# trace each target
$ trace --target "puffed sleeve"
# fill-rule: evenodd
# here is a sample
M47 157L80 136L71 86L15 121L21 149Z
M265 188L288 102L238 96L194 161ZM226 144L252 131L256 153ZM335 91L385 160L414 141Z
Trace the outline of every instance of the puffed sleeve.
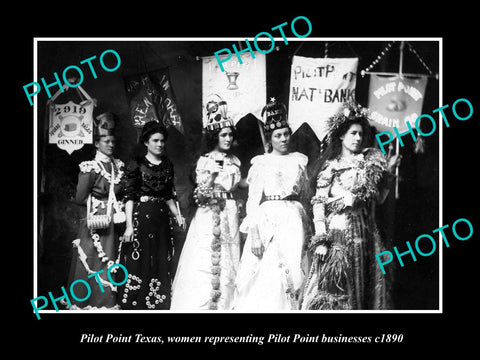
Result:
M79 164L80 169L76 191L75 202L80 205L86 205L86 201L94 185L97 174L101 171L95 161L86 161Z
M241 179L240 164L241 166L240 160L233 155L224 166L224 170L220 172L218 176L215 179L214 183L219 185L226 191L232 191L236 186Z
M135 161L130 161L127 165L125 169L125 180L124 199L124 203L130 200L134 201L137 200L138 194L138 190L140 185L141 177L139 164Z
M197 162L196 169L195 174L196 172L196 182L198 185L202 185L206 183L210 178L210 171L208 168L208 164L209 160L208 158L204 156L200 156L200 157Z
M244 219L240 227L240 232L247 233L250 227L255 224L256 219L258 219L257 213L262 199L264 187L263 165L263 155L259 155L252 158L251 163L252 165L248 173L247 180L248 185L249 183L248 198L246 205L246 211L247 215Z

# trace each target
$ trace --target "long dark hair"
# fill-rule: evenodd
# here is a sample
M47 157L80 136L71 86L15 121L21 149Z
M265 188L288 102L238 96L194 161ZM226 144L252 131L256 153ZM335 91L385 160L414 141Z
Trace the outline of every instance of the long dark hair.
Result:
M206 131L204 134L203 139L203 143L200 154L197 158L197 160L200 156L205 154L215 149L215 148L218 144L219 140L219 135L222 130L226 128L224 127L211 131ZM227 127L231 129L233 138L232 143L236 139L235 128L232 126ZM231 148L227 151L228 155L231 151Z
M321 153L317 160L312 164L310 173L309 175L312 182L316 183L317 177L319 173L323 168L326 162L337 158L341 155L342 149L342 141L340 138L347 133L351 126L357 124L361 125L363 132L362 144L361 148L363 149L371 145L373 138L373 132L367 119L363 117L359 117L351 120L346 121L336 129L335 133L331 137L331 141Z

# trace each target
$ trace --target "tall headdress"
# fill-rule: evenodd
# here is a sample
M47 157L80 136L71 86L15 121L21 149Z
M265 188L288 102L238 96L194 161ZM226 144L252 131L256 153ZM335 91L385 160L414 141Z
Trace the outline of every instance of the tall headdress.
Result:
M203 125L204 129L208 131L213 131L227 127L233 127L234 125L233 121L229 118L228 113L228 109L227 104L219 95L214 94L207 96L207 102L205 105L206 113L206 121Z
M264 126L264 131L272 131L278 129L284 128L289 126L287 119L287 110L285 104L276 101L276 99L272 97L262 110L262 118L265 112L266 114L266 120Z
M363 107L355 101L351 100L343 103L343 109L339 110L334 116L330 117L327 121L327 133L324 140L325 144L326 145L330 144L339 135L339 131L345 123L355 120L363 118L368 121L370 114L370 112L368 108Z
M114 135L114 133L116 117L113 113L107 112L99 115L95 118L94 125L94 135L97 136L105 136Z

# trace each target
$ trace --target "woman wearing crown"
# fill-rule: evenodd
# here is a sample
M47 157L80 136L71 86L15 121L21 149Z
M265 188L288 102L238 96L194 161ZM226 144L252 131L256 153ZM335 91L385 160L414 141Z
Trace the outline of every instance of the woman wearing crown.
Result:
M121 202L116 200L121 194L124 183L123 161L112 157L115 146L114 127L114 114L106 113L97 116L94 128L94 144L96 148L95 159L81 163L75 200L77 204L87 206L86 217L80 221L79 237L72 242L74 248L68 287L76 280L81 279L88 282L92 293L88 297L88 289L84 286L74 286L75 298L71 297L71 304L66 308L73 309L118 309L116 298L117 287L109 279L107 271L110 266L119 262L118 244L118 226L114 223L122 223L124 220ZM82 302L75 299L87 299Z
M309 158L299 152L289 152L291 130L287 122L285 105L272 100L262 110L262 116L266 111L265 137L269 147L269 153L253 157L247 179L249 186L248 200L246 206L247 216L242 223L241 228L247 235L236 283L236 295L234 303L234 310L248 312L293 310L298 309L300 295L306 271L302 265L304 241L309 232L309 220L302 204L308 197L308 181L306 167Z
M388 160L378 149L364 147L371 141L367 110L352 101L344 105L344 109L329 120L326 139L327 147L320 159L316 193L312 199L315 233L308 244L313 259L303 298L302 309L313 310L390 309L391 304L387 281L374 260L377 253L383 251L383 246L373 215L373 206L375 202L383 202L388 193L388 188L394 176L393 171L401 159L395 155Z
M234 126L227 114L226 102L213 97L206 105L207 114L204 126L204 138L207 151L198 159L196 167L196 186L194 194L198 207L192 220L179 261L172 289L172 310L230 310L234 293L234 284L240 256L239 217L238 206L232 192L239 186L247 186L241 178L239 159L230 152L234 138Z

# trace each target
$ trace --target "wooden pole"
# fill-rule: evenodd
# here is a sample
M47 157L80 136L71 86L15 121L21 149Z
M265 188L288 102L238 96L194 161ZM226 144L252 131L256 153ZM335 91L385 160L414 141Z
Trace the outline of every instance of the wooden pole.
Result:
M395 182L395 198L398 199L399 197L399 167L400 166L396 165L395 172L395 177L396 175ZM400 148L398 138L396 138L396 155L399 155Z
M264 133L262 121L261 121L257 119L257 123L259 128L259 130L261 137L264 149L264 152L267 153L267 145L265 135ZM263 115L262 118L264 117Z
M401 79L403 76L403 54L405 42L401 41L400 47L399 64L399 75ZM395 182L395 198L398 199L399 197L399 167L400 166L396 165L395 170L395 177L396 175ZM398 137L396 137L396 153L395 151L396 156L400 156L400 149Z

